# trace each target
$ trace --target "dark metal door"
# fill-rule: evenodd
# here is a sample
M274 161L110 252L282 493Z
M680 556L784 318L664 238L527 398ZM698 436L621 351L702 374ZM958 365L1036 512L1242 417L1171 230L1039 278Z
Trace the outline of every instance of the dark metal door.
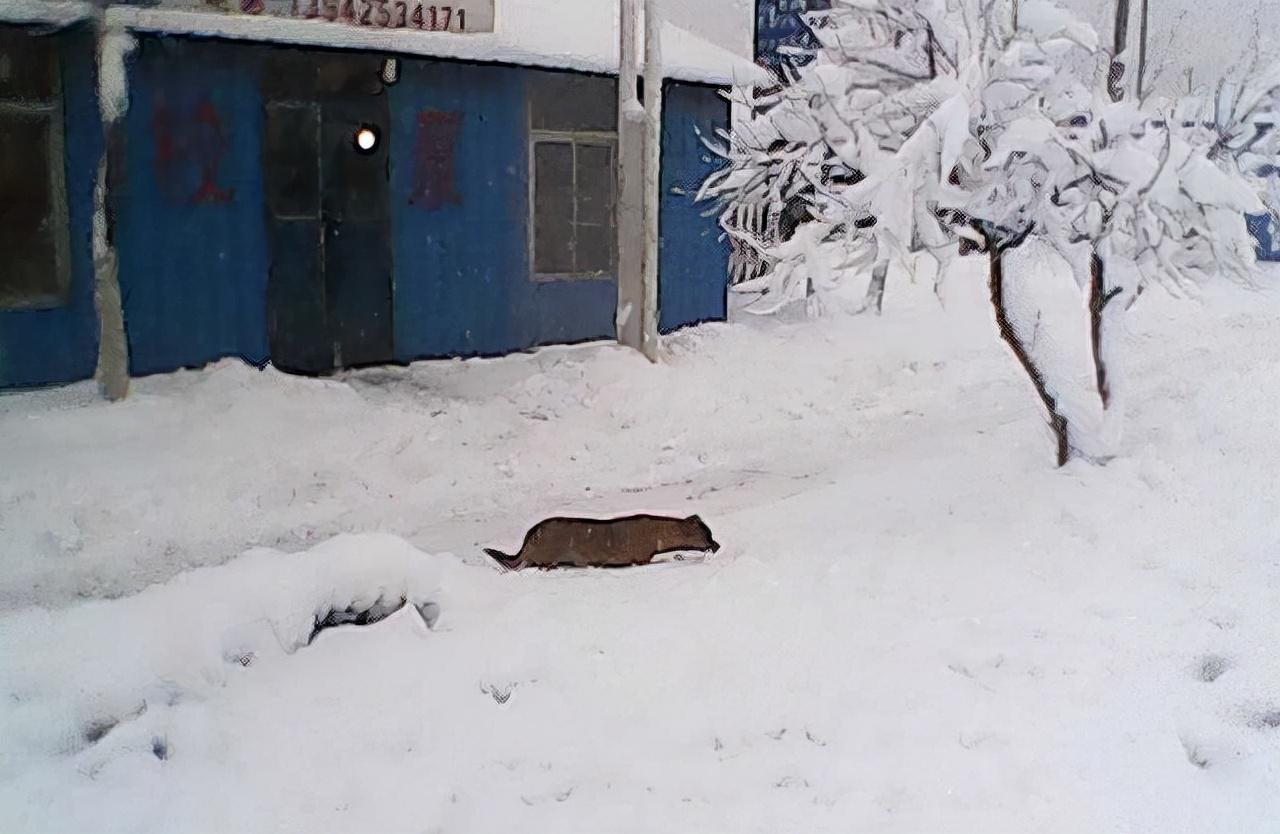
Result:
M285 370L308 373L390 361L394 355L387 138L390 112L380 78L381 60L373 56L301 52L287 49L267 60L264 82L267 98L264 158L272 264L269 286L269 322L273 363Z

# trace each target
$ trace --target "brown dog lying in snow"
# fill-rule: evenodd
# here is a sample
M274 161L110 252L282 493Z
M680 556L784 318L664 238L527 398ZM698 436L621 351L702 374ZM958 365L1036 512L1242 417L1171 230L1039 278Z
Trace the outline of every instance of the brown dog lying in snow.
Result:
M616 519L552 518L540 522L527 533L520 551L513 556L487 547L484 551L505 568L539 567L545 569L561 566L588 567L617 567L648 564L659 554L683 551L716 552L719 548L706 524L697 515L681 518L646 515L635 515Z

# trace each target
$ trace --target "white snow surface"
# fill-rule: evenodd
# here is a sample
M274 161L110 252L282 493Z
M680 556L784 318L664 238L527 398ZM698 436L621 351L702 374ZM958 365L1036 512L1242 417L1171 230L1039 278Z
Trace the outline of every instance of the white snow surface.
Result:
M977 258L946 284L942 311L927 286L890 279L883 318L831 315L815 321L758 320L702 327L668 338L660 365L610 345L557 348L497 360L431 362L310 381L232 363L139 380L123 403L98 402L90 385L0 398L0 832L207 832L211 831L560 832L1265 832L1280 818L1280 524L1277 513L1280 294L1271 289L1214 291L1193 302L1146 293L1114 334L1130 406L1114 460L1054 469L1048 435L1025 380L993 333ZM638 512L701 513L723 546L711 559L624 571L500 572L478 548L514 549L531 523L552 515ZM1023 331L1054 363L1053 380L1082 426L1091 421L1084 315L1071 277L1034 251L1009 267ZM309 632L325 610L404 597L414 604L375 624ZM430 628L415 606L439 606Z
M619 60L618 3L599 0L559 0L553 4L536 0L499 0L494 32L458 33L363 27L327 21L155 8L110 7L105 14L108 23L133 30L182 33L319 46L331 46L487 62L497 62L617 74ZM664 78L717 84L752 83L769 78L748 56L737 53L664 19L661 46ZM643 26L637 26L640 55L643 63ZM746 14L734 4L721 9L731 14ZM710 0L722 6L725 0Z
M94 4L83 0L0 0L0 21L19 24L44 23L59 26L67 25L91 17L94 13Z

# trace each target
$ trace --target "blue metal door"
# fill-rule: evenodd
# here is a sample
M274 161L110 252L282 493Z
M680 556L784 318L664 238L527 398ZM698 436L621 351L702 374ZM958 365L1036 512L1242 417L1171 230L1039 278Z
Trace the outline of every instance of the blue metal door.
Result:
M713 136L716 129L728 127L729 105L715 87L670 81L664 91L660 182L662 187L660 213L659 331L665 333L703 321L718 321L726 319L730 245L722 237L713 206L695 201L700 183L718 166L718 161L703 143L702 136Z
M268 305L272 360L279 368L302 373L322 373L331 369L389 362L394 356L387 137L390 113L380 78L381 61L374 56L281 50L266 63L267 102L264 159L268 197L268 220L272 249Z

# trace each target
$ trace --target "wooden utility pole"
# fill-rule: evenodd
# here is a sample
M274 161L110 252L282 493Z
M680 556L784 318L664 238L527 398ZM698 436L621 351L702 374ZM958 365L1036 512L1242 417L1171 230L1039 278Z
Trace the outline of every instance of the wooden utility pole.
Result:
M619 343L639 350L643 350L644 272L644 165L645 113L638 94L638 11L637 0L620 0L618 102L617 197L615 215L617 242L618 286L616 330Z
M1130 12L1129 0L1116 0L1116 10L1113 29L1113 44L1112 59L1108 76L1108 91L1112 100L1117 102L1123 99L1124 95L1123 83L1125 75L1125 65L1120 57L1127 45L1128 27Z
M118 184L123 157L123 120L128 94L125 59L133 44L132 36L124 30L111 27L100 10L97 17L98 100L104 136L104 150L99 163L94 192L95 200L92 241L95 282L94 298L99 321L99 347L96 377L103 395L110 400L119 400L127 395L129 382L128 351L124 323L113 217L110 204L112 191Z
M1117 0L1114 27L1113 52L1115 56L1119 56L1125 49L1127 45L1128 29L1130 14L1130 0Z
M1149 6L1149 0L1141 0L1138 65L1136 70L1135 89L1136 97L1141 100L1143 93L1143 84L1147 58L1147 53Z
M645 41L644 88L645 131L644 152L644 254L643 285L644 291L641 342L643 354L652 361L657 361L659 307L658 302L660 179L663 68L661 50L661 18L656 9L655 0L644 0Z
M1146 66L1149 14L1149 0L1139 0L1140 15L1137 48L1136 65L1131 72L1125 62L1134 62L1132 56L1121 61L1120 57L1129 47L1129 36L1132 13L1131 0L1116 0L1113 45L1113 57L1109 77L1109 91L1113 101L1121 101L1128 93L1139 99L1143 96L1143 83Z

